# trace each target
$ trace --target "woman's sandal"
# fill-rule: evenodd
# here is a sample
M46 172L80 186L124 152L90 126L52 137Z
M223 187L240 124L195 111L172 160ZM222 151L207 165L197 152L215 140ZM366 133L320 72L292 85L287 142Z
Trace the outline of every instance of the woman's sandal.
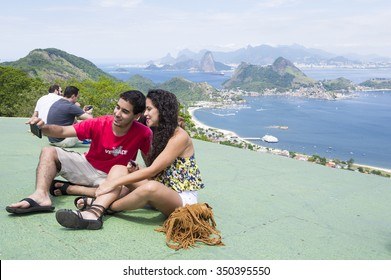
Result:
M81 211L87 210L88 209L92 206L94 201L95 201L95 198L86 196L80 196L74 199L74 204L77 209ZM114 215L121 212L122 211L115 211L110 208L106 209L104 214L110 215ZM83 205L80 209L78 203L78 202L81 198L83 201Z
M79 196L74 199L74 204L77 209L81 211L84 211L90 208L95 200L95 198L86 196ZM121 212L122 211L115 211L110 208L106 209L104 214L110 215L114 215ZM79 209L78 202L81 198L83 201L83 206L80 208Z
M102 217L106 210L102 205L96 204L92 204L86 211L93 213L98 219L94 220L85 219L83 218L80 210L73 211L73 210L63 209L56 211L56 217L58 223L67 228L78 229L85 229L94 230L101 229L103 225Z
M74 204L77 209L81 211L87 210L88 209L92 206L94 201L95 201L95 198L86 196L79 196L74 199ZM78 203L78 202L81 198L83 201L83 206L79 208Z

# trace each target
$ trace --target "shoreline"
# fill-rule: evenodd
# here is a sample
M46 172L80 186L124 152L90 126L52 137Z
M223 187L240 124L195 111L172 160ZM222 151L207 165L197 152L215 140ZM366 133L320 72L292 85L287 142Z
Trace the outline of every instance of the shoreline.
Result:
M218 128L209 126L205 124L200 121L195 117L194 112L199 109L204 108L202 107L190 107L189 106L188 111L196 127L202 128L205 129L214 129L219 131L225 134L236 137L244 141L244 140L240 138L237 134L231 131Z
M199 109L204 108L210 108L207 106L192 106L187 109L190 115L193 122L197 128L201 128L206 130L211 129L211 130L215 130L223 134L227 137L234 138L242 142L244 142L259 147L258 151L264 152L268 151L268 148L251 142L242 138L234 132L229 130L226 130L206 125L207 124L203 123L196 118L194 112ZM391 174L391 169L383 167L371 166L371 165L356 163L356 161L353 165L353 166L371 169L374 170L378 170L386 173Z
M192 106L187 109L190 115L193 122L197 128L201 128L206 130L211 129L211 130L215 130L221 133L225 136L227 137L236 139L240 141L263 148L267 148L253 143L240 137L239 135L232 131L218 128L206 125L206 124L200 121L195 117L194 112L199 109L204 108L202 107L198 107Z
M386 168L382 167L379 167L368 165L358 163L354 163L353 165L359 167L361 167L371 169L382 171L386 173L387 173L391 174L391 169Z

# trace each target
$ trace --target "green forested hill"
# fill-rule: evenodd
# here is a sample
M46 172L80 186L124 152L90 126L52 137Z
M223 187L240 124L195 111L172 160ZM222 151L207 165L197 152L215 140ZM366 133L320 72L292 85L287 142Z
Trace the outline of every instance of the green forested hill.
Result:
M101 70L91 62L83 58L73 55L61 50L53 48L49 48L47 49L36 49L32 51L25 57L13 62L5 62L0 64L4 66L10 66L25 71L31 77L37 77L48 82L52 82L58 79L67 80L73 78L80 81L89 79L90 80L96 81L101 77L108 77L115 80L115 78Z
M349 89L352 89L356 86L350 80L340 77L342 78L339 78L331 80L323 80L321 81L324 88L329 91L337 91Z
M277 91L282 91L304 87L313 86L316 82L316 81L308 77L299 69L295 66L290 61L280 57L272 65L266 66L254 65L243 63L238 67L231 78L223 84L223 87L229 89L240 88L247 91L253 91L260 92L266 89L277 89Z
M126 83L140 91L144 93L145 94L147 94L148 90L151 89L155 88L157 87L155 83L151 80L140 75L134 75L127 80Z
M391 89L391 79L385 79L377 78L375 79L367 80L367 81L360 83L360 85L374 89Z
M139 75L134 75L126 82L131 86L141 91L145 94L147 93L149 89L158 88L170 91L175 94L180 102L186 105L196 101L201 101L210 100L213 95L218 91L212 87L212 86L206 83L195 83L181 77L175 77L165 82L160 84L156 84L152 81Z
M150 88L161 88L172 91L183 105L200 100L208 100L216 90L206 83L196 83L180 78L175 78L162 84L155 84L150 80L140 76L134 76L126 82L120 81L103 71L87 60L58 49L50 48L46 49L35 49L26 56L16 61L0 63L0 117L28 117L32 115L37 100L43 95L47 94L50 85L56 83L64 88L70 85L78 87L81 93L78 101L82 106L89 104L94 106L94 116L111 114L120 93L132 89L140 89L145 95ZM191 118L184 113L180 112L186 121Z
M183 103L187 104L196 101L200 101L209 100L211 95L212 95L217 91L213 87L206 83L195 83L181 77L175 77L166 82L159 85L160 88L170 91L176 94L177 98Z

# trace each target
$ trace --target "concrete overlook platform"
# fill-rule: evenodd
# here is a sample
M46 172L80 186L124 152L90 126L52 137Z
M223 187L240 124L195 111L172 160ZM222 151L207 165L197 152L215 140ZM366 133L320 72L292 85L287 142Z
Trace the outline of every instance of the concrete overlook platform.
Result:
M35 171L41 147L48 145L47 138L40 139L29 133L24 119L12 118L0 118L0 195L0 259L7 260L192 260L391 260L391 179L382 177L334 169L306 162L195 140L196 156L206 187L199 194L200 202L206 202L212 207L217 226L221 232L225 246L212 247L201 244L192 249L175 251L166 246L164 234L155 231L164 221L164 216L155 211L147 210L128 211L114 216L105 216L103 230L94 231L65 229L56 222L54 213L37 214L20 216L9 214L4 210L6 206L27 196L33 191L35 183ZM73 196L53 197L53 203L56 209L68 208L73 209ZM83 144L73 149L82 152L88 148Z

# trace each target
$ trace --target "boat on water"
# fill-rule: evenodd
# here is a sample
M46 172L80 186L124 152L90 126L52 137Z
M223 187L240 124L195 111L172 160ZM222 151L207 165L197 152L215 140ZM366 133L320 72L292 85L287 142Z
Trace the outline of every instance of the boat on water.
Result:
M265 135L261 138L262 141L270 143L277 143L279 141L277 137L270 135L267 134Z
M220 71L216 71L214 72L205 72L206 74L215 75L219 75L223 76L226 74L224 72Z

